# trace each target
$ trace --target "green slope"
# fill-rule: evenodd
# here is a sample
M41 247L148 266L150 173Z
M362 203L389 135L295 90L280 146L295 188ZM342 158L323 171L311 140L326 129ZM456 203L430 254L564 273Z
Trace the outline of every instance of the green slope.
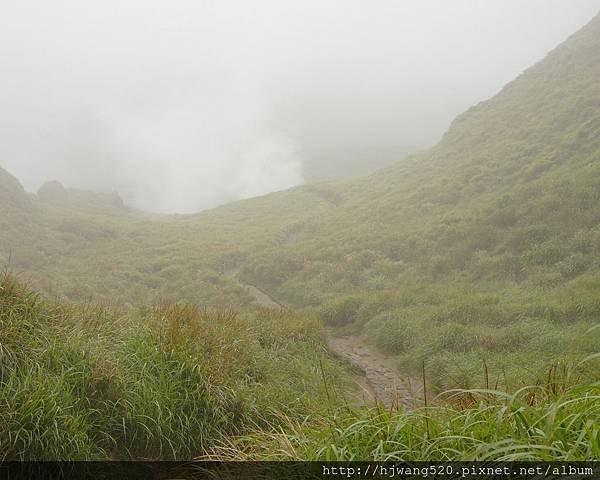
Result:
M108 302L131 304L177 299L215 305L252 306L253 299L233 276L236 271L243 282L260 287L278 300L299 308L318 308L325 321L348 330L366 331L373 342L397 357L403 368L415 372L424 358L431 364L440 386L472 380L483 359L499 370L505 364L534 367L570 348L570 338L597 320L600 311L600 24L599 16L493 97L457 117L439 145L365 178L344 182L304 186L189 216L155 216L119 209L101 202L49 201L40 195L27 210L22 190L9 176L2 203L0 254L17 272L23 272L37 288L76 300L92 298ZM593 347L585 342L576 349L586 351Z
M330 396L320 379L326 374L332 385L337 385L342 369L323 355L319 321L286 312L268 312L240 315L224 310L206 310L190 304L176 304L137 310L126 313L91 305L68 305L46 300L8 276L0 273L0 342L2 357L0 375L0 460L69 460L190 459L226 445L232 437L261 430L277 429L293 418L300 422L309 414L325 414Z
M551 370L543 381L511 394L489 390L448 392L446 402L413 409L351 408L341 398L343 380L341 364L326 355L319 321L313 317L297 315L288 311L268 311L239 315L230 311L201 309L191 304L174 304L125 312L92 305L70 305L46 300L5 274L0 276L0 343L2 350L0 401L0 460L189 460L195 458L258 460L456 460L592 460L598 458L600 447L597 424L600 419L600 385L590 374L591 357Z
M599 220L600 172L600 18L596 17L590 24L505 88L495 97L474 107L456 119L440 144L431 150L362 180L338 188L343 202L331 214L312 221L298 246L287 251L298 259L290 276L260 277L273 252L257 258L245 273L254 280L276 288L288 299L295 300L291 286L301 288L293 280L317 281L314 290L336 293L369 287L369 281L377 288L416 278L435 279L467 270L470 279L486 264L484 276L520 281L557 270L560 262L567 262L563 269L596 270L597 263L571 241L597 246L596 226ZM299 304L311 302L310 298L297 298ZM324 258L322 251L332 253ZM332 274L322 276L324 269Z

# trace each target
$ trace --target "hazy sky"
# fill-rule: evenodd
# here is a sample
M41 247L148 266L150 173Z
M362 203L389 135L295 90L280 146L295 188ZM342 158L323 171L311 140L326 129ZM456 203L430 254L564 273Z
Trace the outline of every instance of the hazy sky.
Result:
M19 177L28 190L35 191L44 180L58 179L68 186L120 191L130 204L152 211L190 212L235 199L285 188L303 182L302 165L307 156L319 151L434 144L456 114L497 92L501 87L590 20L600 8L600 0L340 0L332 1L72 0L0 0L0 164Z

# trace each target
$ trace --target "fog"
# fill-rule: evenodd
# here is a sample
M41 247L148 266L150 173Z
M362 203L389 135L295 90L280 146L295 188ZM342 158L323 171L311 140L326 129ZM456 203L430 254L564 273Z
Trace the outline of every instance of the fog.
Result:
M409 147L435 144L456 114L488 97L592 18L600 7L600 0L418 0L254 1L60 0L1 0L0 11L0 164L18 177L29 191L34 191L46 180L58 180L71 187L119 191L129 205L156 212L192 212L237 199L283 189L303 182L309 166L328 161L343 174L345 156L357 151L392 152Z

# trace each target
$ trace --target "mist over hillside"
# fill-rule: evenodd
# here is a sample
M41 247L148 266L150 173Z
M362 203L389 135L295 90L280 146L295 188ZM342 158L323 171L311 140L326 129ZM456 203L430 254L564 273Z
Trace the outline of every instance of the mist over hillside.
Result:
M484 253L490 256L486 262L499 262L487 274L511 280L512 270L526 269L540 243L550 250L576 236L579 229L592 229L597 191L599 89L598 81L599 16L494 96L457 117L439 144L372 175L347 182L309 185L225 206L161 225L139 217L126 230L144 229L151 244L163 243L162 232L170 232L180 246L193 241L195 246L176 249L178 265L191 273L208 269L222 274L227 264L238 264L243 277L296 305L317 304L331 296L360 289L379 289L398 284L404 278L437 278L436 269L454 276L460 271L473 271ZM3 172L7 194L20 204L28 197L15 179ZM112 227L118 241L113 246L122 252L134 247L134 234L123 235L118 224ZM27 260L19 251L31 241L8 236L3 251L13 248L13 258ZM94 255L95 262L112 264L111 250L106 244L103 255ZM194 267L185 257L195 251L203 266ZM53 205L43 193L36 198L40 209ZM339 267L344 258L353 258L357 269ZM49 254L45 268L61 262L55 253ZM566 259L565 253L557 253L548 268ZM44 228L55 228L49 215L45 215ZM70 202L85 212L86 204ZM533 273L545 265L531 265ZM69 209L69 202L54 205ZM68 216L68 210L57 212ZM89 248L102 244L90 243Z
M273 156L294 166L279 173L307 172L301 147L287 143L288 133L267 131L232 164L239 174L194 198L226 191L233 200L243 192L252 197L187 215L148 213L133 207L115 191L96 192L53 180L28 193L11 168L0 167L0 322L0 460L175 460L456 461L591 461L599 458L600 380L600 13L500 88L491 98L486 96L454 118L438 143L387 164L400 143L387 143L382 131L380 147L360 137L348 139L347 147L324 141L313 144L315 178L335 178L256 196L264 178L252 169ZM178 201L187 206L187 189L199 188L200 168L188 170ZM302 125L315 138L337 130L315 120ZM337 158L331 172L324 153L347 150L352 167ZM380 169L369 173L362 160L372 157ZM106 174L115 174L116 163L106 163ZM167 140L159 135L151 147Z
M481 99L489 97L568 34L581 26L598 9L596 0L502 0L474 6L470 0L368 3L352 0L342 8L334 1L295 5L267 0L252 3L236 1L221 5L182 1L168 8L160 1L108 1L85 6L74 0L36 6L12 0L4 3L0 20L0 54L4 60L0 80L0 161L33 193L46 181L60 181L65 187L119 192L128 205L151 211L187 213L313 181L354 177L401 160L406 154L435 144L454 116Z

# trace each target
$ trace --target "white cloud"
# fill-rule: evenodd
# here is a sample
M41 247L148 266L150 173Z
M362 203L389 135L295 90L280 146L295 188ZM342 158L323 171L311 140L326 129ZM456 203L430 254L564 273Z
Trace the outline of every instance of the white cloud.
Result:
M435 142L456 114L490 95L586 22L598 9L597 0L502 0L481 2L476 0L367 1L357 0L308 2L272 0L210 2L191 0L107 0L92 3L78 0L3 0L0 10L0 161L34 191L46 179L58 179L70 186L108 190L116 188L135 206L149 210L187 212L301 183L303 157L322 158L322 151L350 152L354 149L423 145Z

